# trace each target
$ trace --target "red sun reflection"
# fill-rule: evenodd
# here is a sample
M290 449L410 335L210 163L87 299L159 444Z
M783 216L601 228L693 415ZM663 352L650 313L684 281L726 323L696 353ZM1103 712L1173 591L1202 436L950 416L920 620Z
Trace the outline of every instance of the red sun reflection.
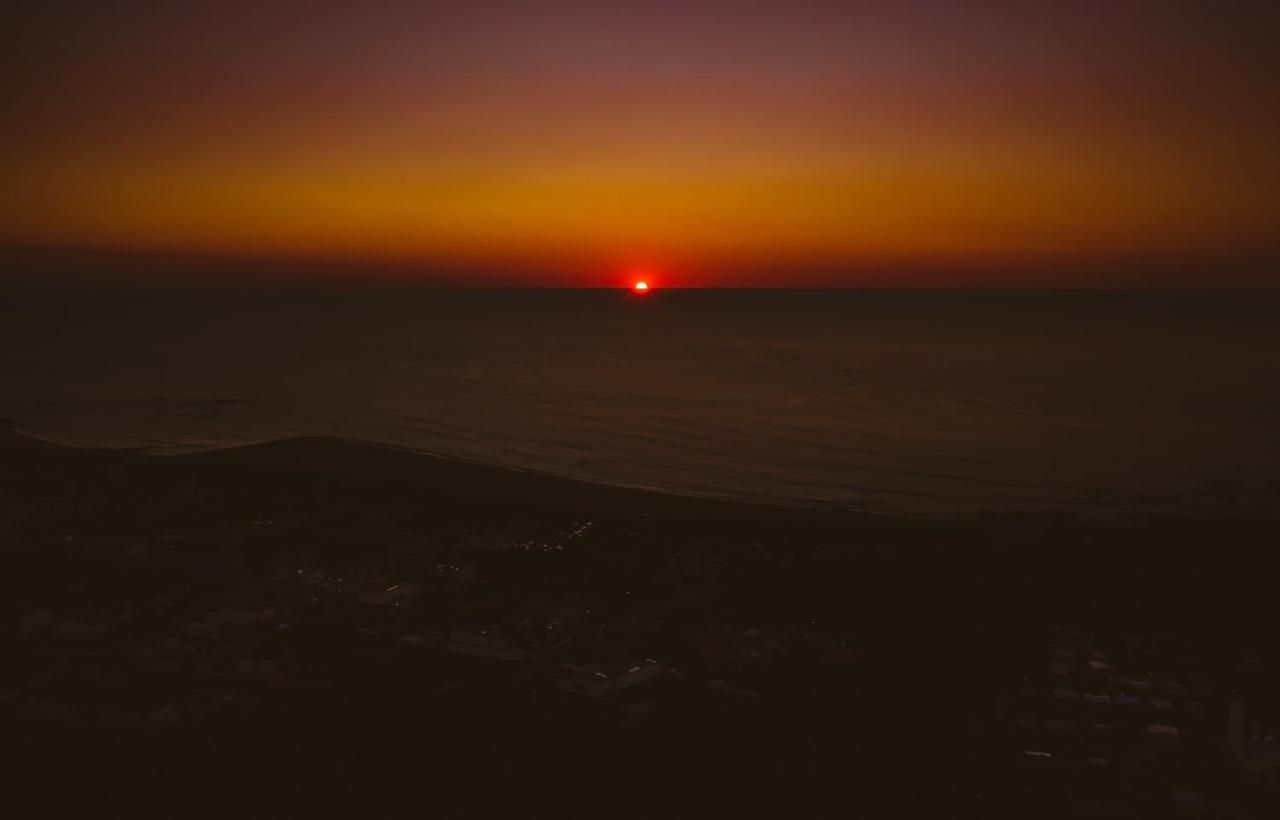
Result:
M632 287L632 291L637 294L644 294L648 292L650 288L647 282L643 280L639 280L634 283Z

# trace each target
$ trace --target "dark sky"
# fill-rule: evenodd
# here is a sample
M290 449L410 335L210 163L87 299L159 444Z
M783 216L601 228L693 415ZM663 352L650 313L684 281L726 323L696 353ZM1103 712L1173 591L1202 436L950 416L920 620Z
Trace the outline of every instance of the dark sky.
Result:
M787 284L884 282L910 284L943 280L1034 284L1035 271L1054 270L1055 282L1138 275L1146 282L1232 276L1240 264L1266 279L1280 251L1280 110L1274 3L686 2L172 2L20 5L4 26L6 131L0 238L8 246L378 262L407 269L452 270L469 281L607 284L639 267L668 284Z

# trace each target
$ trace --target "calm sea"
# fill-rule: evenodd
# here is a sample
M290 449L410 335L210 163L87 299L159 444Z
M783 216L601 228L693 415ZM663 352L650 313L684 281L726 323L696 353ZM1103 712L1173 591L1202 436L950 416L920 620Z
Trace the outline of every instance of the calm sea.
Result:
M926 513L1065 508L1102 513L1139 511L1276 512L1280 482L1280 297L1259 293L664 291L640 298L613 291L213 290L66 288L7 293L0 307L0 415L33 434L66 443L179 452L305 435L345 436L516 468L676 492Z

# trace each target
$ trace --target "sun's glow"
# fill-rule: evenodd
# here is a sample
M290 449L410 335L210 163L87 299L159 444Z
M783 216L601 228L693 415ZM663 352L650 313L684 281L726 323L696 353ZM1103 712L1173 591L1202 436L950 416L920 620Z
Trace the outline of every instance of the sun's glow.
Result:
M632 290L637 293L644 293L649 290L649 286L647 282L643 280L641 280L634 283Z

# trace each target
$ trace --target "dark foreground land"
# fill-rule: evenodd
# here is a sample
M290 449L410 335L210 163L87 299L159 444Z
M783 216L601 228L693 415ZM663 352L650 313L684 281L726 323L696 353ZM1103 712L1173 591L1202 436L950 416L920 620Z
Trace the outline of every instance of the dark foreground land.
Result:
M751 815L1279 817L1280 650L1275 522L1223 519L1095 524L1054 516L916 522L685 499L521 474L337 441L297 441L173 458L62 449L9 434L0 439L0 736L7 762L3 805L55 807L68 800L150 813L382 813L388 805L424 814L545 813Z

